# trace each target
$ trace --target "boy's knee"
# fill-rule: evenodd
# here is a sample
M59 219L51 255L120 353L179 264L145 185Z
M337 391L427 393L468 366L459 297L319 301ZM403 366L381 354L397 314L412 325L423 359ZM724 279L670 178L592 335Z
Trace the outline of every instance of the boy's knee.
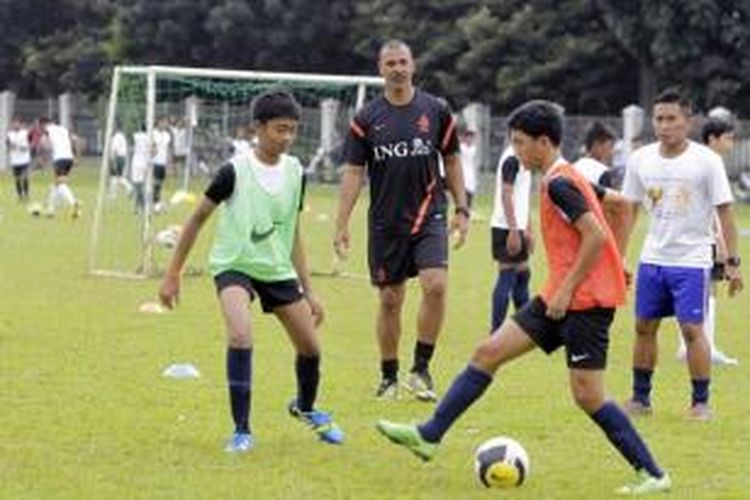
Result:
M485 370L495 372L502 364L502 354L500 345L496 342L493 341L492 337L488 337L487 339L483 340L475 350L472 359L472 363Z
M387 312L392 313L396 313L400 310L403 303L403 294L399 293L396 289L386 288L381 291L380 296L380 300L381 308Z
M604 402L604 395L598 389L584 381L574 380L571 386L571 390L573 398L577 406L589 414L601 407Z

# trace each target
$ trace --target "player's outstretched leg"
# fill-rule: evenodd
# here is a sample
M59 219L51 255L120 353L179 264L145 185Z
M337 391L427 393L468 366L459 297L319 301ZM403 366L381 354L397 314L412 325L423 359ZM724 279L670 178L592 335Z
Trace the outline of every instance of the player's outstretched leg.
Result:
M491 337L484 338L477 347L467 368L455 378L452 384L437 406L430 419L417 426L396 423L381 419L375 427L392 442L405 447L424 460L429 460L436 454L438 445L451 426L472 404L480 398L492 381L492 376L501 365L533 349L534 343L515 321L510 320L505 322Z

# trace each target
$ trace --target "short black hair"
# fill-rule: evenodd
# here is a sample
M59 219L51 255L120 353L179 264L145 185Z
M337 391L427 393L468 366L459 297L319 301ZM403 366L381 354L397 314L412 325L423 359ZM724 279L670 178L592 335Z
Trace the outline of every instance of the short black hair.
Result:
M678 104L687 115L692 114L692 104L689 98L677 87L668 87L660 92L653 102L654 105L661 104Z
M300 106L292 94L283 89L277 89L262 93L254 98L251 105L251 110L252 120L257 122L264 123L277 118L287 118L299 121L301 116L301 111Z
M385 41L380 47L378 54L380 59L386 50L392 50L405 49L411 54L412 52L410 47L407 43L400 39L393 38Z
M590 151L595 144L611 141L615 142L616 134L610 127L603 123L595 120L588 128L585 134L584 142L587 151Z
M711 118L705 122L702 128L701 133L702 140L704 144L708 144L711 137L715 137L717 138L723 135L734 131L734 126L730 121L722 119Z
M553 145L557 146L561 143L563 130L562 107L553 102L544 100L533 100L525 103L520 106L513 111L508 119L508 126L509 130L518 130L534 138L538 138L545 135Z

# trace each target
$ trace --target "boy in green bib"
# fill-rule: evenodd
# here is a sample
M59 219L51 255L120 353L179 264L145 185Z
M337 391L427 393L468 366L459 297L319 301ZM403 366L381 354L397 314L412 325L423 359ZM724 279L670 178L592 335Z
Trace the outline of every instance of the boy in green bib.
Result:
M314 408L319 381L320 345L316 330L323 320L323 308L313 293L298 226L298 214L303 204L304 182L302 167L298 159L286 153L295 139L300 115L299 105L288 92L270 91L255 98L252 104L252 114L258 142L251 151L238 154L219 170L198 206L185 225L159 292L162 303L171 310L178 302L182 268L201 228L218 206L219 214L215 238L209 260L227 333L227 374L231 408L235 430L225 449L229 452L246 452L253 447L254 441L249 425L252 361L252 335L249 304L257 296L265 313L274 313L286 330L296 351L297 394L288 407L290 414L306 424L326 443L342 444L344 434L327 413Z

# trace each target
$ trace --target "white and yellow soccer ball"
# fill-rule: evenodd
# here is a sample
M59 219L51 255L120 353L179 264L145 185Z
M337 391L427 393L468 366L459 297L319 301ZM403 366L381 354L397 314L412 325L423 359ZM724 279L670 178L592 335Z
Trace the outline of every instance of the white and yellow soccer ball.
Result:
M489 488L512 488L522 485L530 473L530 463L527 453L520 443L510 437L500 436L486 441L478 447L475 453L475 472L482 485Z
M182 190L178 190L171 196L170 201L170 205L177 205L181 204L194 205L197 200L197 196L193 193L188 191Z

